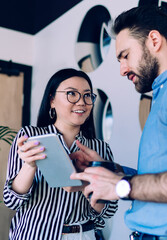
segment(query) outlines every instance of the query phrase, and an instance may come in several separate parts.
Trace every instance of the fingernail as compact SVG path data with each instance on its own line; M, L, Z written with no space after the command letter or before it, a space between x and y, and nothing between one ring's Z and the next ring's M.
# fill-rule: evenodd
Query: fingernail
M37 141L33 143L35 144L33 145L38 145L39 143L39 141Z
M27 139L29 137L26 135L24 135L24 138Z
M46 157L45 153L43 156L42 154L42 158L45 159Z
M44 147L41 147L40 150L43 151L44 149Z

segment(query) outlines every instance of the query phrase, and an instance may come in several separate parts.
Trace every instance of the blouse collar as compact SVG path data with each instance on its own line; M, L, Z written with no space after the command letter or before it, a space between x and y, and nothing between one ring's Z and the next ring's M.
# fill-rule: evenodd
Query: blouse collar
M53 130L54 128L54 133L59 136L63 136L63 133L62 133L58 130L54 124L52 124ZM75 137L76 140L80 140L83 139L84 136L83 135L81 130Z

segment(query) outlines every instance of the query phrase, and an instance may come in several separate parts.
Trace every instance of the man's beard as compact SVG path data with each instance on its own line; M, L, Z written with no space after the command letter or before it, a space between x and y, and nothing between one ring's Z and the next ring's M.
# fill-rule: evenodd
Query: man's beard
M152 85L156 77L158 76L159 72L159 63L157 59L150 54L149 50L145 47L143 47L143 55L142 55L138 69L138 75L136 74L137 79L138 77L138 81L135 86L136 90L140 93L144 93L148 92L152 90Z

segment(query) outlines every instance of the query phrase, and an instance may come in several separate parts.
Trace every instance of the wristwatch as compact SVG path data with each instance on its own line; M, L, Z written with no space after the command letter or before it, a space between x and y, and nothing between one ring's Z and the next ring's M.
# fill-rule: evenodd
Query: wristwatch
M132 179L133 175L127 175L123 177L116 185L116 192L120 199L125 200L132 200L129 196L131 190L131 186L130 181Z

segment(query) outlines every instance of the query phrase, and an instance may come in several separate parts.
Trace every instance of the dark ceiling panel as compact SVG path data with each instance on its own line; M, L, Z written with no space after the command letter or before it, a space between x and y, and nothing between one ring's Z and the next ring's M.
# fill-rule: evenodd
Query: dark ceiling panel
M48 1L40 0L29 0L25 1L21 0L4 0L6 1L1 1L1 3L0 26L3 27L30 34L35 34L39 31L58 18L77 4L84 0L46 0Z
M15 30L32 34L32 30L34 25L34 12L33 3L32 5L33 0L27 1L15 0L17 1L8 0L4 0L6 1L1 1L1 7L0 22L0 26L3 27Z

